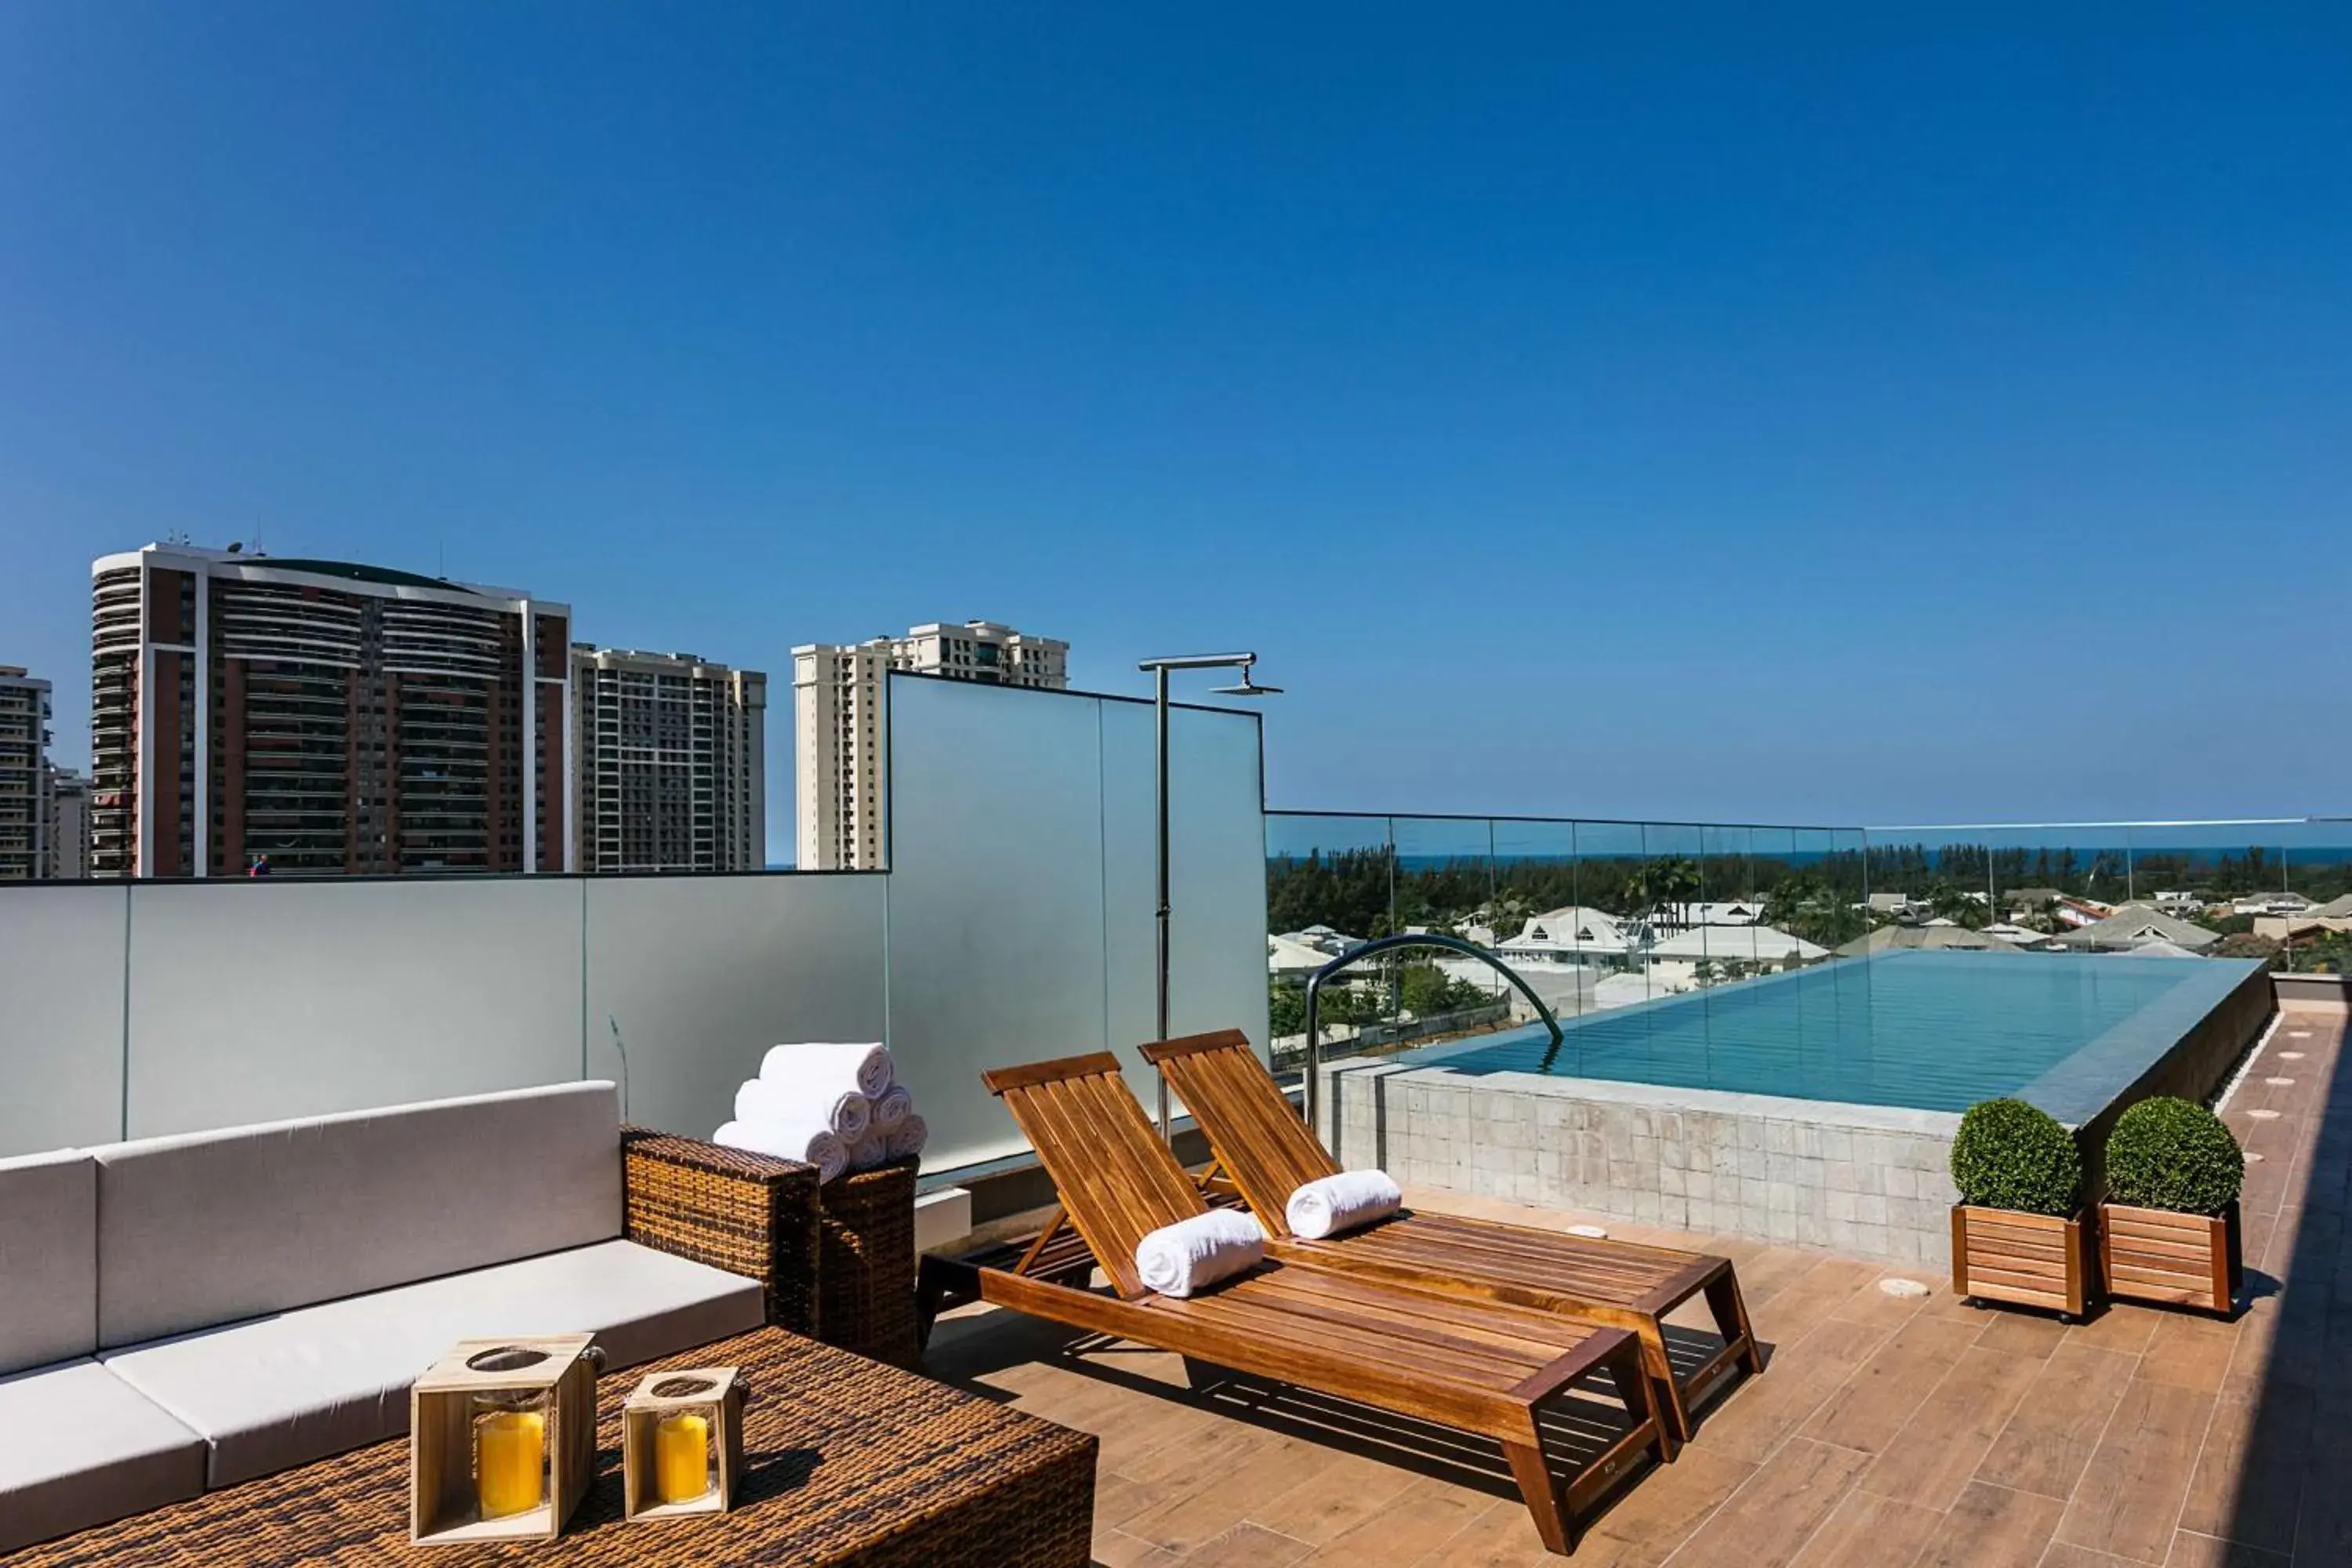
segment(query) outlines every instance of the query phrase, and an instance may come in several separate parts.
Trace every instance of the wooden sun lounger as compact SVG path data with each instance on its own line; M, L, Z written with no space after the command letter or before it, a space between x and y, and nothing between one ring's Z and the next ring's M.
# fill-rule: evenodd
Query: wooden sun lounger
M1141 1283L1133 1263L1137 1246L1150 1231L1207 1210L1199 1190L1155 1134L1108 1052L983 1073L985 1084L1006 1103L1058 1188L1064 1217L1112 1282L1107 1293L1026 1271L1034 1263L1072 1278L1059 1225L1050 1226L1016 1267L976 1269L980 1299L1035 1316L1498 1441L1547 1549L1568 1553L1596 1503L1637 1468L1632 1462L1643 1448L1671 1461L1675 1442L1654 1407L1633 1335L1506 1303L1474 1300L1323 1269L1269 1262L1186 1300L1152 1294ZM1549 1467L1542 1416L1580 1378L1608 1373L1626 1407L1631 1426L1562 1486Z
M1230 1030L1148 1044L1141 1048L1207 1135L1223 1179L1231 1181L1276 1241L1269 1255L1399 1282L1550 1310L1572 1318L1632 1330L1637 1336L1677 1440L1691 1439L1693 1408L1728 1385L1738 1366L1760 1373L1762 1362L1728 1258L1457 1216L1412 1213L1343 1237L1311 1241L1290 1235L1285 1216L1288 1197L1300 1184L1335 1173L1341 1168L1305 1123L1242 1033ZM1702 1291L1726 1343L1685 1377L1675 1374L1660 1324L1666 1314Z

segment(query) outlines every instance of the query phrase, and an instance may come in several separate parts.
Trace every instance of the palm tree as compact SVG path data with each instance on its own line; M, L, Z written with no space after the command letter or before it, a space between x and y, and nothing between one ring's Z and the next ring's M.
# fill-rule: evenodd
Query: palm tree
M1677 924L1687 927L1689 902L1703 886L1698 867L1686 857L1667 856L1652 862L1643 870L1643 888L1654 909L1672 908L1676 911Z

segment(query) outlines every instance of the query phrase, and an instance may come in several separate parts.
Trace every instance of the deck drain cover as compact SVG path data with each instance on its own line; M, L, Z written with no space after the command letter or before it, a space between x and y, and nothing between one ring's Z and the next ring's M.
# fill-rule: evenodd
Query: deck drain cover
M2264 1121L2276 1119L2282 1114L2274 1110L2258 1109L2250 1110L2246 1113L2252 1118Z
M1878 1288L1888 1296L1906 1298L1923 1298L1929 1294L1929 1287L1920 1281L1901 1278L1889 1277L1880 1279Z
M2264 1079L2266 1085L2275 1087L2285 1087L2294 1085L2296 1081L2294 1078L2281 1077L2269 1077Z
M1577 1225L1567 1227L1567 1234L1592 1239L1606 1239L1609 1234L1604 1227L1590 1225Z
M2305 1053L2298 1051L2282 1051L2281 1056L2283 1060L2297 1061L2305 1059Z
M2311 1037L2312 1030L2287 1030L2287 1037L2299 1039Z

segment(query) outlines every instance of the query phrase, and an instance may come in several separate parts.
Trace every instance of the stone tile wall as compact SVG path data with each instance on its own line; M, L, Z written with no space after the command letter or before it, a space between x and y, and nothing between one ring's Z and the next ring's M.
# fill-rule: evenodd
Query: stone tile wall
M1402 1183L1784 1244L1804 1244L1940 1270L1949 1264L1949 1143L1959 1119L1951 1114L1517 1074L1465 1075L1432 1068L1344 1065L1326 1070L1325 1131L1345 1166L1380 1166Z

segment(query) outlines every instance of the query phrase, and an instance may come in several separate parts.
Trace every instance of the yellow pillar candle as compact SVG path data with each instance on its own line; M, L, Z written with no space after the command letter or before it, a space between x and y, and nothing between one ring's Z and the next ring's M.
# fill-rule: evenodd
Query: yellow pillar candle
M544 1415L535 1411L494 1411L479 1416L476 1423L478 1490L481 1517L487 1520L519 1514L540 1507L544 1500Z
M700 1498L709 1489L709 1417L700 1414L680 1414L663 1417L657 1422L655 1434L656 1491L662 1504L687 1502Z

